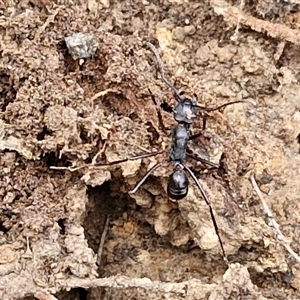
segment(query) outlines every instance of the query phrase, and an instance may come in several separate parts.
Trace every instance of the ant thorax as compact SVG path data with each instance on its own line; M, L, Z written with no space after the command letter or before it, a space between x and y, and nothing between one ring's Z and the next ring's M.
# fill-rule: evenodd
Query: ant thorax
M177 161L182 162L185 160L186 156L186 152L187 146L189 139L189 125L184 123L178 123L174 129L173 128L172 137L172 143L169 152L170 159L173 161Z

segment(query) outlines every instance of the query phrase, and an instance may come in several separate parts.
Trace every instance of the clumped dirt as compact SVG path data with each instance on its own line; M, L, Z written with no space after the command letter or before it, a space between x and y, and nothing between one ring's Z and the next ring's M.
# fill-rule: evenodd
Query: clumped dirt
M299 236L300 115L299 6L297 1L210 1L124 1L8 0L0 3L0 96L0 295L1 299L205 299L300 299ZM168 148L171 142L170 131L175 124L172 113L175 101L172 91L161 79L157 62L146 42L155 44L161 55L167 78L180 90L191 96L196 92L199 106L214 107L232 101L244 101L210 113L205 130L199 138L190 142L190 152L222 166L217 171L192 160L186 161L203 186L211 202L229 263L223 260L208 208L191 178L187 197L177 202L171 202L166 193L168 178L172 171L172 163L156 170L135 194L127 194L152 166L163 159L162 155L115 164L111 163L132 156ZM69 52L64 39L78 32L94 36L98 49L91 58L74 61ZM255 179L284 237L269 225L273 219L266 220L262 203L249 180ZM192 128L193 135L201 131L203 120L201 110ZM162 132L157 112L158 105L168 133Z

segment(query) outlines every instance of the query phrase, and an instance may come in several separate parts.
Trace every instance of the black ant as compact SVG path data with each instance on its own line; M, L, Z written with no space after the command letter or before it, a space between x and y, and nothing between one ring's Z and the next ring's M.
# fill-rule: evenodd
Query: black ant
M201 184L193 172L185 163L186 157L188 156L196 160L215 168L218 168L219 166L211 162L199 157L195 157L186 153L188 141L198 137L203 134L201 132L190 137L190 127L193 123L196 117L197 110L202 109L204 113L203 122L203 131L206 126L206 120L209 112L219 110L229 105L242 102L244 101L238 101L230 102L214 108L207 108L196 105L198 99L196 94L190 99L185 96L183 92L179 93L178 91L165 77L163 65L157 50L153 44L147 42L147 44L154 54L159 65L162 80L171 88L175 95L176 103L173 112L174 118L178 124L175 127L172 132L172 142L165 159L153 166L143 177L129 193L130 194L135 193L151 174L161 166L164 162L173 162L174 166L174 171L169 177L167 188L167 192L169 197L174 200L180 200L186 197L188 193L188 188L189 182L185 171L190 175L198 187L201 194L208 206L213 224L220 244L224 260L227 260L222 240L221 240L217 224L210 201ZM130 158L130 160L152 156L165 152L166 151L161 151ZM158 109L159 123L165 133L165 128L163 124L160 111ZM156 104L154 97L150 91L154 103Z

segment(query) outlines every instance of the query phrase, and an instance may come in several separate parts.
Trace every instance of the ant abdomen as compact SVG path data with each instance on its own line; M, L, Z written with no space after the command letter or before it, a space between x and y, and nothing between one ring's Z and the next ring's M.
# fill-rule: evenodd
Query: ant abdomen
M167 192L169 197L174 200L181 200L181 199L185 198L188 193L188 179L186 175L181 169L178 169L169 176L168 186L167 187Z

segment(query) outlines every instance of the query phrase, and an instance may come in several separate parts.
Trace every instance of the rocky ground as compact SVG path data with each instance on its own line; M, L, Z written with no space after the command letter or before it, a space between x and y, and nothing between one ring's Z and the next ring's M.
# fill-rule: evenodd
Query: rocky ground
M216 0L206 1L165 0L153 1L8 0L0 2L0 109L0 299L184 299L300 299L299 250L300 192L299 183L300 103L299 6L296 0L279 1L275 0L235 1ZM228 261L224 261L208 207L191 178L187 198L171 203L166 193L168 178L172 171L172 164L166 164L156 170L135 194L127 194L152 166L163 159L162 155L115 164L111 163L132 156L168 148L171 141L170 131L175 125L172 110L176 102L172 90L162 81L158 63L147 42L153 43L160 53L167 77L177 89L189 95L198 94L198 106L215 107L233 101L241 102L208 114L207 125L201 136L189 143L191 153L221 165L219 169L211 168L193 160L186 161L203 186L211 202ZM92 37L91 49L97 51L89 58L73 58L64 39L80 32ZM191 134L201 132L205 109L199 109ZM160 125L158 110L167 129L163 131Z

